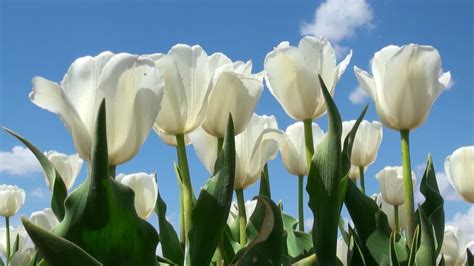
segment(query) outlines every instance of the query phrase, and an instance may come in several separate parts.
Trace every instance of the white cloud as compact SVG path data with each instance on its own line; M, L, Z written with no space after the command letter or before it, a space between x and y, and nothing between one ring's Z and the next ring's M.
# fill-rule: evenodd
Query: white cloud
M349 97L349 101L350 100L352 104L362 104L367 102L370 97L365 91L364 89L363 89L359 86L358 86L350 93Z
M345 49L338 44L345 39L350 38L354 36L358 28L372 26L373 13L372 9L366 0L325 0L315 11L314 20L309 23L305 23L301 26L300 31L303 35L323 36L332 42L338 51Z
M471 206L467 212L465 213L456 213L452 219L445 224L450 225L452 225L457 227L461 229L465 236L466 242L474 241L474 206Z
M31 195L33 198L42 199L46 197L46 194L44 189L39 187L36 188L32 190Z
M0 151L0 173L4 173L17 176L22 176L27 175L33 173L42 172L41 168L36 158L29 149L21 146L14 146L11 151Z

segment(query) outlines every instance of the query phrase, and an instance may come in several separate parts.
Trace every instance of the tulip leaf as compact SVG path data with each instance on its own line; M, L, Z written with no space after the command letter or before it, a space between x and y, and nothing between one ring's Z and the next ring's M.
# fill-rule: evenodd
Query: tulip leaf
M161 197L161 194L158 190L157 202L155 206L155 211L158 217L159 231L159 235L163 256L167 259L178 265L182 265L184 260L184 256L182 247L177 234L173 227L166 218L166 211L167 207L165 203Z
M2 259L0 257L0 266L5 266L5 265Z
M349 239L347 259L347 264L350 265L366 265L364 255L361 247L360 240L357 235L353 228L349 225Z
M60 222L63 218L65 213L64 202L67 196L67 190L62 178L59 173L49 159L37 148L31 143L23 137L11 130L6 128L3 129L16 138L21 142L32 152L39 162L42 167L47 179L48 179L53 186L53 193L51 203L51 207L54 213Z
M317 257L318 264L325 265L335 265L337 261L336 252L337 242L338 222L340 214L341 198L343 198L340 187L341 181L343 177L341 169L342 153L341 141L342 129L341 119L336 106L321 77L319 75L319 79L326 104L328 113L328 131L322 141L318 146L312 159L307 182L307 191L309 195L309 206L313 214L314 219L312 233L314 246Z
M370 253L375 260L379 265L388 264L390 259L389 257L390 249L390 238L391 230L386 216L383 212L379 210L379 211L375 213L375 222L376 226L375 229L368 238L366 242L366 245Z
M271 198L270 181L269 179L268 164L265 164L264 169L261 173L260 186L259 191L259 195L265 196L269 198Z
M421 205L419 209L423 209L424 212L428 218L429 222L433 227L435 234L435 256L437 257L441 249L442 244L444 235L444 225L445 219L444 210L443 206L444 202L443 198L440 194L437 183L436 179L434 166L431 155L429 155L426 167L420 186L420 192L425 196L425 201ZM418 215L419 210L417 210L417 216L420 217L419 213Z
M276 204L267 197L263 196L257 196L256 199L262 203L264 213L263 216L263 220L258 231L258 235L245 247L237 253L232 263L234 265L281 265L282 258L283 238L283 223L280 210Z
M102 263L97 260L85 251L75 244L65 239L53 234L30 222L26 218L22 217L22 222L30 237L49 265L54 266L69 265L73 266L90 265L102 265Z
M415 263L416 253L420 244L420 226L418 225L415 229L412 242L410 249L410 253L409 257L408 266L413 266L417 265Z
M134 207L134 192L128 187L111 178L109 174L106 121L106 115L105 100L100 106L96 121L95 134L92 143L91 161L89 165L88 176L85 182L83 183L68 196L65 202L65 218L53 229L54 233L74 243L96 259L106 265L156 265L156 249L159 239L156 231L153 226L140 218L137 214ZM40 245L39 249L46 249Z
M160 265L177 265L177 264L170 260L166 258L161 257L157 255L156 258L159 266Z
M437 256L436 255L436 242L434 229L425 212L423 208L419 208L420 228L421 228L420 233L420 244L416 253L415 260L415 265L435 265Z
M189 256L190 260L185 263L193 265L208 265L210 262L223 233L231 206L234 186L235 172L235 154L234 131L232 117L229 115L227 126L226 134L221 152L220 152L216 162L215 173L207 182L202 189L192 211L191 218L192 220L191 227L188 234L189 238ZM212 216L212 222L208 221Z
M286 245L288 254L292 259L292 261L296 261L309 255L315 252L312 252L313 246L312 237L310 234L296 230L296 226L298 222L295 218L285 213L282 213L282 218L284 229L286 233Z
M235 255L240 248L240 244L236 241L234 240L231 229L228 225L226 225L222 237L222 245L225 257L229 260L230 260L235 257Z
M391 265L402 265L408 261L408 253L406 243L404 239L401 234L396 234L393 230L390 236L390 261Z
M12 247L10 256L13 257L14 254L18 252L19 248L19 234L16 234L16 235L13 246Z
M469 248L466 248L467 258L467 265L471 266L474 265L474 257L472 253Z

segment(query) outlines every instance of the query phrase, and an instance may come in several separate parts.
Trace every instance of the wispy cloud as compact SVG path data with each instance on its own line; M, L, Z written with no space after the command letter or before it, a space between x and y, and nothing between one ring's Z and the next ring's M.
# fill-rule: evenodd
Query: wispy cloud
M46 194L45 189L44 189L40 187L37 187L33 189L30 194L33 198L42 199L46 197Z
M358 86L350 93L349 97L349 101L350 100L352 104L362 104L368 102L368 101L370 97L365 91L364 89L363 89L359 86Z
M0 173L4 173L17 176L22 176L27 175L33 173L37 173L42 171L40 166L37 160L30 150L24 147L20 146L15 146L9 151L0 151Z
M467 212L465 213L456 213L452 219L445 224L450 225L452 225L460 228L463 232L465 236L466 240L466 242L474 241L474 206L471 206Z
M316 8L314 18L312 22L303 24L300 29L302 35L324 36L333 43L339 55L348 48L341 46L341 41L355 36L358 29L364 27L368 28L372 26L373 13L372 9L366 0L327 0Z

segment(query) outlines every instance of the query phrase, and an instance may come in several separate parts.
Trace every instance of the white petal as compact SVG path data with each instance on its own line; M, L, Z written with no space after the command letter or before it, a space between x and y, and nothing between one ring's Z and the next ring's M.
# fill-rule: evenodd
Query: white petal
M0 185L0 216L6 217L10 217L16 214L23 205L25 201L25 191L22 189L16 186L4 185Z
M45 152L45 155L51 162L60 175L66 187L66 189L70 189L73 185L82 167L83 161L77 154L71 155L70 156L54 151ZM53 191L54 184L54 180L47 180L48 176L45 175L47 185L50 190Z
M154 210L158 194L158 189L157 187L155 174L139 173L127 175L120 174L116 179L123 184L131 188L134 192L134 203L135 209L139 217L146 220L150 217Z
M48 208L45 209L37 212L33 212L30 217L30 221L36 225L48 231L51 231L55 226L59 224L59 222L52 210Z
M447 157L445 161L445 171L448 178L450 182L461 197L465 200L469 202L474 203L474 146L469 146L465 147L462 147L454 151L452 155Z
M155 125L154 130L163 142L171 146L177 147L176 135L170 135L166 133L162 130L158 128L158 130ZM185 146L191 143L190 139L189 139L188 135L184 135Z
M209 134L202 128L199 128L189 134L189 138L199 159L211 175L214 171L214 165L217 158L217 138Z
M357 79L362 89L369 95L374 101L378 98L376 98L377 92L373 78L367 72L362 70L356 66L354 66L354 72Z

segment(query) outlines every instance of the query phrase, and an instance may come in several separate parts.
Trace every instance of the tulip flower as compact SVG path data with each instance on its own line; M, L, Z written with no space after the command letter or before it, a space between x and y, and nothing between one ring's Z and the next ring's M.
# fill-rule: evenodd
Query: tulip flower
M362 88L367 92L375 103L377 112L383 124L393 129L400 131L401 139L402 158L404 171L404 182L405 198L407 209L407 235L408 243L411 244L414 231L414 206L413 185L410 178L411 166L409 147L409 131L418 127L427 119L432 105L441 92L448 86L451 77L449 72L441 73L441 58L439 53L434 47L410 44L401 47L390 45L375 53L372 62L372 76L355 66L354 71L357 79Z
M383 132L381 123L377 121L369 122L363 119L359 126L354 139L351 156L351 164L359 168L359 172L358 177L360 177L361 190L365 193L364 169L375 161L382 140ZM355 119L350 121L345 121L341 124L343 128L342 133L342 142L343 142L357 121Z
M228 226L232 226L235 220L239 215L239 211L238 204L237 202L233 202L231 206L231 207L227 221ZM258 201L256 200L247 200L245 203L245 210L247 222L248 222L256 207Z
M16 214L23 205L25 201L25 191L22 189L16 186L4 185L0 185L0 216L3 216L7 218L12 216Z
M83 161L78 154L70 155L70 156L54 151L45 152L45 155L50 161L58 172L62 179L67 189L70 189L73 185L77 177L80 172L83 162ZM45 180L48 187L53 192L54 184L54 180L50 180L48 175L45 174Z
M447 266L461 266L466 265L467 258L467 254L466 249L467 247L463 232L459 228L449 225L445 227L443 242L440 253L443 255L445 264Z
M48 231L51 231L55 226L59 224L59 222L52 210L49 208L47 208L41 211L33 212L30 217L30 221L34 224Z
M304 182L303 177L308 175L309 170L306 158L304 131L304 126L303 122L297 122L287 127L284 137L281 140L279 147L284 165L291 174L298 176L298 199L299 221L299 230L304 232L304 223L303 202L304 188L303 190ZM324 133L316 123L312 123L312 136L314 148L315 149L323 139Z
M215 69L224 64L230 63L230 61L223 53L216 53L210 56L198 45L190 46L183 44L177 44L171 48L168 54L155 54L151 56L155 63L156 67L163 75L165 82L165 92L161 109L156 119L154 128L171 135L184 134L191 132L202 124L206 116L208 98L211 88L211 84Z
M395 231L406 229L406 210L405 205L400 205L396 207L386 202L383 198L382 194L378 193L380 194L375 195L375 200L377 204L381 209L387 216L388 221L391 228Z
M158 190L156 182L156 178L155 174L140 173L130 174L131 175L119 174L116 178L116 180L132 189L134 192L134 206L137 213L139 217L145 220L149 218L153 212L155 207L158 194Z
M33 77L33 89L29 96L33 103L58 115L71 133L76 149L81 157L86 160L90 160L92 143L96 121L96 116L99 106L104 98L106 102L108 155L110 165L117 165L125 162L134 157L150 132L161 105L164 89L164 82L161 74L154 66L154 62L148 57L133 55L124 53L116 54L109 52L104 52L94 57L87 56L77 59L70 67L60 84L53 82L41 77Z
M471 203L474 203L474 146L469 146L465 147L462 147L454 151L453 154L447 157L444 164L445 168L445 171L449 181L461 197L465 200Z
M263 90L263 73L252 74L252 61L245 62L237 61L237 62L226 64L216 69L213 79L212 85L212 89L209 96L209 104L207 112L207 116L202 126L204 130L215 137L224 138L228 117L231 113L234 124L234 134L238 135L246 128L251 118Z
M348 176L349 176L349 178L355 182L357 179L358 178L361 176L359 167L357 166L351 165ZM363 172L364 170L364 175L368 167L364 167Z
M337 241L337 253L336 253L338 258L342 263L342 265L346 266L348 265L347 260L348 247L346 243L343 238L339 238Z
M288 42L282 42L271 52L266 55L264 66L266 83L272 94L282 106L285 111L291 118L301 121L309 119L311 120L322 116L326 111L326 106L323 97L318 76L320 74L332 96L335 91L335 86L344 72L351 59L352 53L350 52L337 66L335 52L330 42L323 38L316 38L307 36L300 40L298 47L290 46Z
M11 265L8 263L11 256L11 251L10 247L12 247L18 235L19 243L18 241L19 251L23 250L27 241L28 235L25 229L21 227L16 228L12 228L7 225L5 228L0 228L0 254L1 254L6 257L7 261L7 265Z
M171 135L164 132L155 128L155 131L156 133L165 144L176 147L178 146L177 142L176 137L175 135ZM189 139L188 135L184 135L184 141L185 145L187 145L191 143Z
M390 204L394 206L399 206L404 204L403 176L403 172L402 167L393 167L387 166L376 174L376 178L379 183L382 196L385 201ZM416 176L412 171L412 182L416 182Z
M11 266L21 266L28 265L35 255L36 251L35 248L28 248L26 249L17 251L11 258L10 265Z

